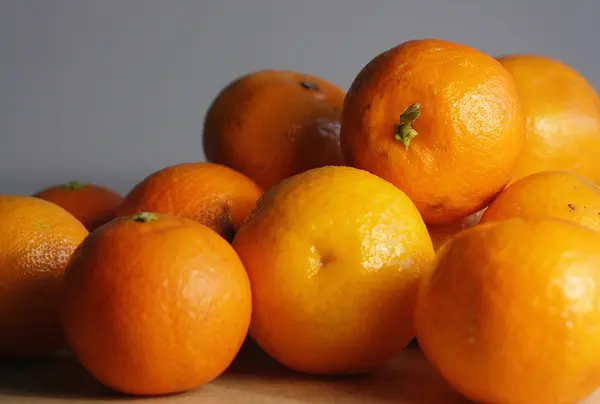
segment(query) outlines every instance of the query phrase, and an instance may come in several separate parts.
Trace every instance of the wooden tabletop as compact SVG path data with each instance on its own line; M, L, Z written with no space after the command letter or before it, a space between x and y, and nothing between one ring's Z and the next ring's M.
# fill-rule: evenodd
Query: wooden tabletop
M452 404L469 402L450 389L426 362L418 348L410 346L394 361L377 373L368 376L347 378L319 378L302 376L283 368L253 346L246 346L229 370L214 382L195 391L177 395L135 400L141 403L196 404L300 404L304 403L319 404L343 403L348 404L372 404L411 403L420 404L437 403ZM106 389L85 372L73 359L67 357L44 362L0 364L0 404L93 403L132 403L131 398L118 395ZM587 400L585 404L600 403L600 390Z

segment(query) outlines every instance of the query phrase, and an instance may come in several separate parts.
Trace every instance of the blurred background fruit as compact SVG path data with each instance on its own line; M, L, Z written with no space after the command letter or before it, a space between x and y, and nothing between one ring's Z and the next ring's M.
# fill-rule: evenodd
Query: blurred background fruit
M44 189L33 195L35 196L54 203L64 208L85 225L89 232L111 220L114 219L118 207L122 201L122 197L114 191L104 186L93 184L85 184L78 181L72 181L65 184L52 186Z
M571 67L562 62L544 56L525 54L515 54L497 58L515 79L526 119L527 139L513 181L533 173L544 170L570 170L586 177L600 185L600 165L597 160L600 155L600 99L596 91L585 78Z
M426 227L415 206L406 195L391 184L367 172L349 167L329 166L299 174L270 189L238 232L232 244L248 271L253 293L253 314L250 333L259 346L283 364L297 371L315 374L351 374L371 371L393 357L407 345L414 336L413 313L419 280L430 268L435 253Z
M600 188L589 180L574 173L565 171L544 171L529 175L518 180L505 189L490 205L481 219L481 223L515 218L534 219L557 218L574 222L592 229L600 231Z
M389 181L405 192L417 206L427 224L433 225L444 224L459 220L484 208L510 180L517 163L525 137L525 123L514 80L501 64L485 53L464 45L437 39L410 40L383 52L369 62L357 75L347 95L342 118L341 138L342 148L348 164L371 172Z
M118 215L123 216L145 211L174 214L192 219L211 228L230 241L241 223L246 217L262 193L259 187L248 178L232 169L222 165L204 162L182 163L167 167L150 175L140 182L127 194L118 210Z
M327 165L343 165L339 142L340 117L345 92L335 85L315 76L291 71L263 70L244 75L229 84L216 96L205 117L203 137L205 155L209 161L226 165L248 176L264 189L274 185L286 178L309 169Z
M460 233L438 251L437 265L430 278L425 279L418 300L415 321L419 345L434 366L452 386L475 402L504 403L575 403L591 394L600 385L600 292L596 286L600 283L600 233L567 221L552 219L537 221L513 219L478 225Z
M66 210L52 203L36 198L24 196L0 195L0 357L24 357L47 356L64 347L60 318L60 310L63 299L63 275L68 261L72 253L88 234L86 228Z
M65 333L70 346L83 365L104 384L120 392L141 395L173 393L198 387L214 379L228 367L245 339L251 315L251 292L247 275L233 248L214 231L189 219L152 213L140 213L130 217L121 217L93 233L76 252L67 272L64 320Z

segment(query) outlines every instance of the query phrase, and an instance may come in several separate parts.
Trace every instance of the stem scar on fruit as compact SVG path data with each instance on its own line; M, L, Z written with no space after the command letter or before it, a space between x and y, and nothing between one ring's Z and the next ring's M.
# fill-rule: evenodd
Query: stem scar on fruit
M420 117L421 112L420 108L420 104L416 103L408 107L405 112L401 114L400 119L400 123L395 125L394 140L402 142L407 150L412 139L418 135L418 132L411 127L411 125L414 121Z
M83 184L79 181L75 180L71 181L70 181L63 186L71 190L78 190L83 188Z
M320 88L316 83L309 81L300 81L300 85L306 89L309 90L320 90Z
M133 215L131 219L136 222L143 223L148 223L157 220L157 216L155 213L145 212L141 212L134 215Z

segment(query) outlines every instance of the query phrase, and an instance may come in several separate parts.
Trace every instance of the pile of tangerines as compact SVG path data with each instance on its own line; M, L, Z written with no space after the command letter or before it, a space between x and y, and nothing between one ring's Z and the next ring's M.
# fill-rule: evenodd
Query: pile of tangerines
M141 181L124 198L103 186L75 182L47 188L33 196L0 195L0 357L45 356L67 347L92 375L109 387L128 394L153 395L186 391L210 382L227 370L248 335L266 352L291 370L316 375L360 374L374 371L399 353L415 336L428 361L453 387L473 401L501 403L570 403L585 397L600 385L600 188L600 98L580 74L559 61L540 56L516 55L496 58L464 45L440 40L411 40L378 55L360 71L347 92L315 76L271 70L251 73L232 82L220 92L206 114L203 145L208 162L184 162L159 170Z

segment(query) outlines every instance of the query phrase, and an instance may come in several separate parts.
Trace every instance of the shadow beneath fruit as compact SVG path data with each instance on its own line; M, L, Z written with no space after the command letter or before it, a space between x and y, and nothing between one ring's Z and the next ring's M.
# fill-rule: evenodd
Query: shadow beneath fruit
M141 400L145 402L161 402L170 403L179 402L188 403L187 395L195 392L176 393L158 396L131 396L119 393L104 386L91 375L72 356L62 356L49 359L5 360L0 359L0 402L6 396L14 396L18 403L30 403L23 398L43 398L44 402L59 403L67 402L72 400L78 403L83 401L90 402L130 403L136 400Z
M247 341L236 359L219 383L226 383L228 388L277 399L289 398L301 402L320 403L343 402L348 404L357 403L403 403L426 404L432 403L457 404L470 402L451 389L436 373L426 361L418 347L415 340L395 359L375 373L359 376L325 377L298 374L286 368L271 358L251 341ZM256 383L257 378L262 383Z
M188 403L194 402L213 403L259 403L270 404L279 403L286 399L293 403L329 404L333 402L342 402L346 404L373 403L403 403L424 404L435 403L456 404L468 402L452 390L430 367L417 347L410 345L395 359L378 371L369 375L340 377L319 377L300 374L284 367L266 354L251 340L247 340L235 360L227 371L211 384L197 390L179 395L143 398L143 402ZM0 361L0 397L13 396L16 401L25 403L24 397L44 397L45 402L65 402L84 399L91 402L98 401L116 403L130 402L136 398L119 394L105 387L97 381L69 355L44 360L24 360Z
M49 359L0 360L0 395L23 396L39 396L65 399L98 398L124 398L105 387L96 380L72 358L67 356Z

